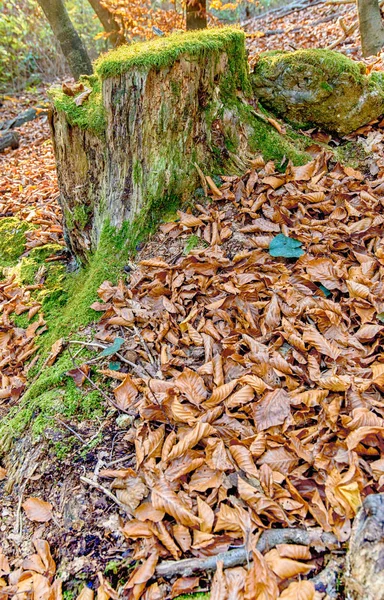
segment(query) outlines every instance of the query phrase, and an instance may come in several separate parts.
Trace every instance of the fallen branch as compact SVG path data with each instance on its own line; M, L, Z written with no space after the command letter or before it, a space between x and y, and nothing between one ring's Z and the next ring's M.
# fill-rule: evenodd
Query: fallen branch
M122 503L115 495L106 488L97 482L83 476L80 476L80 481L102 492L125 511L127 511L127 506Z
M249 555L245 547L241 547L206 558L200 558L186 559L178 561L165 561L159 564L156 569L156 575L167 578L176 575L185 576L189 576L196 572L215 570L218 561L223 561L223 568L227 568L245 564ZM272 529L263 532L257 544L257 549L261 552L265 552L279 544L290 543L331 548L338 547L338 542L335 536L330 533L326 533L319 529L308 530L291 528L293 529Z
M7 130L19 127L29 121L33 120L42 115L48 114L48 111L46 109L36 108L30 108L23 112L19 115L11 119L4 121L0 123L0 130Z
M3 134L0 134L0 151L1 151L8 147L15 149L19 147L19 134L16 132L7 132Z

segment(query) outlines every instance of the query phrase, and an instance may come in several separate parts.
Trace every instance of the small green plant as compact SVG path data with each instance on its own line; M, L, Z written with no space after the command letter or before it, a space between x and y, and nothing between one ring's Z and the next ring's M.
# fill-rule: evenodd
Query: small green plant
M184 255L188 255L192 250L200 246L205 246L207 245L205 241L201 238L195 234L191 234L188 238L184 248L183 253Z

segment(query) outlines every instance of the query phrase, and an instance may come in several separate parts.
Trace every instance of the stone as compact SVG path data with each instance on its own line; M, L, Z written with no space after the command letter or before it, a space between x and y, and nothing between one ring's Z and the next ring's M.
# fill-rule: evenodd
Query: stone
M276 51L262 53L255 64L251 78L254 94L264 106L279 116L298 127L318 126L322 129L344 135L353 131L381 115L384 110L384 74L377 72L366 75L366 68L364 64L350 59L340 53L322 49L304 49L292 52Z

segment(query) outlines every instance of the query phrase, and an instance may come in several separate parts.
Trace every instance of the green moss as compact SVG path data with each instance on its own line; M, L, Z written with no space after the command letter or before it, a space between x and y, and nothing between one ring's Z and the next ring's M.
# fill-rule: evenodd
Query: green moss
M67 371L74 367L68 352L64 352L52 367L44 368L37 379L31 385L18 405L11 408L0 424L0 449L6 449L14 439L19 438L30 424L33 435L37 436L42 434L48 426L60 428L55 419L56 416L63 418L75 418L79 420L87 419L101 415L103 400L98 391L81 388L77 388L72 378L66 375Z
M65 112L69 123L73 126L77 126L83 129L88 129L95 133L99 137L103 138L105 133L106 121L105 110L102 102L101 83L97 76L82 78L84 85L92 90L90 96L78 107L75 102L75 97L69 96L64 93L61 87L52 87L49 91L49 95L56 109Z
M122 46L105 54L98 59L95 64L96 73L103 79L118 76L134 68L146 71L152 68L159 68L166 67L172 64L184 54L188 55L192 58L199 58L210 52L221 52L226 50L229 45L240 41L244 48L245 34L239 28L227 27L172 34L168 36L154 39L148 42L139 42Z
M6 217L4 218L0 218L0 270L5 267L10 267L15 265L20 257L25 252L26 240L26 232L35 228L34 226L25 221L21 221L15 217Z
M252 106L237 101L237 107L242 121L252 128L252 132L249 139L250 148L255 152L261 152L266 161L270 160L281 161L285 159L289 159L296 165L302 165L311 160L311 156L305 152L305 148L308 144L308 138L297 133L287 126L285 135L280 134L272 125L256 115ZM263 108L259 110L264 114L269 114Z
M276 68L280 63L282 58L284 58L284 68L291 69L296 73L302 71L306 71L308 65L314 66L318 69L322 70L326 78L334 78L340 75L345 74L351 75L356 82L363 82L366 69L365 64L352 60L343 54L332 50L311 48L312 49L301 49L294 52L286 51L269 51L260 54L257 64L257 72L260 77L264 79L275 76Z
M320 83L320 87L326 91L331 92L333 91L333 87L328 83L324 81Z
M88 223L90 216L90 207L86 206L82 204L83 205L76 205L73 212L73 219L81 229L85 229L85 228Z
M193 234L189 236L186 243L184 247L183 253L184 255L188 255L192 250L200 246L204 247L205 246L207 245L205 241L201 238L198 236Z
M135 184L138 185L142 182L143 173L142 171L142 167L140 161L136 160L134 163L133 168L133 179Z

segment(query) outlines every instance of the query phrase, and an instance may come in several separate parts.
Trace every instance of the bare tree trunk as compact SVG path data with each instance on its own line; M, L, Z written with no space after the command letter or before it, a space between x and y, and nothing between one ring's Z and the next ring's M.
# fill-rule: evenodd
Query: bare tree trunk
M205 29L207 25L206 0L187 0L186 11L186 26L187 30Z
M105 31L108 35L108 39L114 47L122 44L126 41L121 31L118 23L111 12L101 4L100 0L88 0L94 11L98 17Z
M357 0L359 23L362 51L364 57L375 55L384 47L384 26L381 18L381 14L378 0Z
M54 34L60 43L61 49L68 63L71 73L76 80L83 74L89 75L93 73L93 69L90 59L84 46L70 19L64 4L63 0L37 0L44 13L49 23Z

